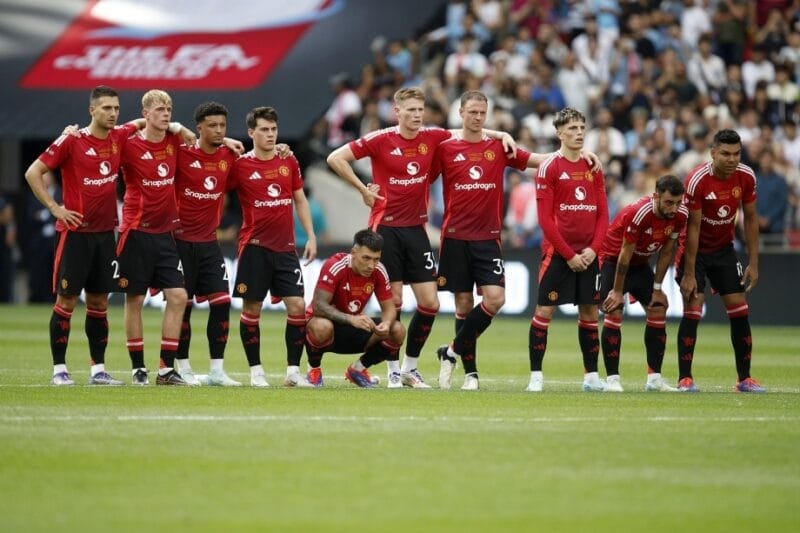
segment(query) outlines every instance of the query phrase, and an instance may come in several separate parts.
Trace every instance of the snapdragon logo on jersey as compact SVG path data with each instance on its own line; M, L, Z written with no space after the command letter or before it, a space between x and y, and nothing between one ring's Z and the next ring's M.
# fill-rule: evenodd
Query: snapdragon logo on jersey
M223 0L95 0L88 3L86 8L22 78L21 85L26 88L72 89L93 87L103 82L119 89L146 89L154 87L191 90L251 88L261 83L284 56L288 54L305 32L319 20L330 16L341 9L345 0L296 0L280 3L277 9L266 8L262 2L236 2L233 6Z
M479 166L471 166L468 172L468 177L476 183L456 183L453 188L458 191L474 191L479 190L484 191L488 191L496 188L496 184L492 183L478 182L483 176L483 169Z

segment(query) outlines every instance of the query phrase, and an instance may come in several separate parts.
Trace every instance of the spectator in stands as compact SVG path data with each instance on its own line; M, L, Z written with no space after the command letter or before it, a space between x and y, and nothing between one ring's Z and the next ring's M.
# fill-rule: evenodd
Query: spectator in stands
M743 60L745 42L747 37L748 17L748 0L718 0L712 19L713 26L715 33L716 53L725 61L726 65L741 64Z
M764 48L761 46L757 45L752 47L751 52L751 58L743 63L741 68L742 80L744 85L745 93L748 99L752 100L754 96L756 87L758 81L764 80L768 83L774 82L775 76L775 66L767 59Z
M680 18L682 40L694 50L698 47L701 36L706 33L712 32L713 28L710 13L712 12L709 8L709 0L684 0L685 6Z
M609 108L603 107L598 110L595 119L594 127L587 131L584 141L584 149L597 153L600 139L605 139L608 144L608 152L611 157L625 158L627 155L627 147L625 141L624 134L612 126L612 116ZM609 162L601 157L601 160L605 166Z
M328 127L328 147L332 149L337 147L356 138L358 127L358 120L362 112L361 100L353 89L352 81L346 73L339 73L331 78L330 83L335 94L335 98L325 115Z
M6 303L14 301L14 288L16 267L14 255L14 250L16 246L16 226L13 205L11 201L11 196L0 191L0 302Z
M712 103L717 104L721 102L727 83L726 69L724 61L712 52L713 38L712 33L705 33L700 36L696 51L689 61L687 68L687 76L697 88L700 93L708 96Z
M28 266L28 301L32 303L54 303L52 280L53 273L56 232L55 226L56 220L47 208L39 202L33 194L29 194L27 205L27 214L29 222L29 234L27 240L26 262ZM49 194L60 205L63 201L60 188L51 172L46 172L43 178Z
M759 232L766 237L765 244L779 245L783 244L783 237L786 221L786 217L789 205L789 190L786 178L778 170L775 165L774 153L770 147L765 147L760 153L758 160L758 193L756 207L758 218Z
M672 173L682 179L694 168L703 162L710 160L710 152L708 138L708 131L703 124L695 124L689 127L690 143L690 148L682 153L674 162L671 169Z
M323 207L316 199L312 197L312 189L306 184L303 188L306 197L308 201L312 222L318 245L324 246L331 244L326 215ZM299 218L296 209L294 211L294 221L295 243L298 249L303 250L308 240L308 237Z
M566 107L570 107L578 110L588 115L589 109L589 97L588 92L590 80L586 72L578 62L577 57L574 51L570 50L565 56L557 75L557 83L566 102Z
M508 203L504 219L504 224L508 231L508 244L512 248L534 249L541 243L542 233L538 223L538 218L536 206L536 187L532 180L520 171L513 169L508 172L507 178Z
M793 116L800 101L800 89L797 83L791 79L792 72L788 65L778 65L775 70L775 80L767 86L766 92L773 112L776 116L778 123L782 123Z

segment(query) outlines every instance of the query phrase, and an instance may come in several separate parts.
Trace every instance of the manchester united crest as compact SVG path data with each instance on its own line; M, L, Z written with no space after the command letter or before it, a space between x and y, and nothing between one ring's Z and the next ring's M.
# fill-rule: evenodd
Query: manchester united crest
M731 193L734 198L740 198L742 193L742 189L739 187L737 186L733 188Z
M439 287L443 287L445 286L447 281L445 277L443 276L439 276L437 279L437 284Z
M166 151L167 155L172 156L174 153L174 148L170 143L168 146L167 144Z
M428 146L424 143L420 143L417 148L418 152L423 155L427 154L429 150Z
M121 277L118 281L117 283L120 289L125 289L128 287L129 282L127 278Z
M64 278L62 278L60 282L60 285L62 289L67 289L68 287L68 280Z
M371 294L374 290L374 285L371 283L366 283L364 287L364 292L367 294Z
M223 160L218 162L218 167L220 171L226 171L228 167L228 165L227 161Z
M281 176L285 177L289 175L290 171L288 167L283 165L279 167L279 172Z
M550 291L548 294L548 300L552 302L556 302L558 300L559 296L558 292L556 291Z
M494 152L491 150L487 150L483 153L484 157L487 161L493 161L496 157Z
M244 283L239 283L236 287L236 292L240 294L244 294L247 290L247 285Z

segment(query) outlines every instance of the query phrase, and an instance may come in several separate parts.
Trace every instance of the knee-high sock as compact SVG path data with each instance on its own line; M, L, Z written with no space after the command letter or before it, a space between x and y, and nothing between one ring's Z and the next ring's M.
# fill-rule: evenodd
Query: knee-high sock
M606 315L604 319L601 337L601 344L604 363L607 375L619 375L619 362L621 347L622 334L621 329L622 323L621 318L616 318L612 316Z
M750 377L750 372L752 345L752 339L751 330L749 322L749 308L747 302L742 305L733 306L726 309L730 322L730 334L735 356L736 366L738 377L740 381Z
M206 329L210 358L213 359L223 359L229 333L230 297L226 294L220 299L210 299L209 315Z
M646 351L648 369L648 373L661 373L667 337L666 328L666 321L662 319L647 319L644 334L644 340Z
M261 364L260 353L260 333L259 316L249 314L243 311L240 317L240 336L249 366L255 366Z
M596 321L588 321L578 320L578 336L584 363L585 372L597 372L600 347L599 344L598 325Z
M288 315L285 330L285 342L287 353L287 366L299 366L303 352L305 336L305 330L306 322L305 315Z
M466 317L463 325L460 329L453 342L453 351L460 355L463 363L465 374L476 373L477 371L475 348L478 336L486 330L495 316L481 303L473 308Z
M531 371L542 371L543 359L546 351L548 336L548 330L551 319L534 314L532 318L529 330L529 359Z
M51 315L49 327L51 352L53 364L65 364L66 354L71 326L71 321L72 311L69 311L56 304Z
M188 301L186 305L182 319L177 356L178 359L188 359L192 332L191 327L191 316L193 308L193 301Z
M688 377L692 377L692 368L693 354L697 338L697 330L701 314L701 308L686 308L679 326L677 337L678 349L678 357L679 379Z
M406 339L406 355L411 357L418 358L424 345L427 340L432 328L436 315L436 311L422 306L418 306L409 324Z

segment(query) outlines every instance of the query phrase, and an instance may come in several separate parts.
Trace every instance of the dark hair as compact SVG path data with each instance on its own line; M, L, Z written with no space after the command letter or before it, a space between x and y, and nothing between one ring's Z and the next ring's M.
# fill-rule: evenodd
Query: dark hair
M574 120L578 120L585 123L587 118L579 111L573 108L568 107L562 109L555 114L553 121L553 126L557 129Z
M278 116L277 112L274 108L267 106L260 106L252 109L246 116L246 124L249 129L255 129L257 124L257 119L262 119L278 123Z
M118 92L114 89L108 86L104 85L100 85L95 87L92 91L90 95L90 105L94 105L97 100L102 97L119 97Z
M197 106L194 112L194 119L197 124L203 122L206 117L221 115L227 117L228 111L225 105L212 101L203 103Z
M655 189L657 193L661 194L667 192L674 196L679 196L684 193L684 185L677 176L671 174L662 176L656 181Z
M488 103L488 98L483 92L475 90L471 90L463 93L460 98L460 104L463 108L469 100L476 100L486 102Z
M736 131L729 129L724 129L717 132L714 136L712 144L713 147L717 147L722 144L734 145L735 144L741 144L741 139L739 135Z
M369 229L361 229L354 236L354 245L366 247L372 251L377 252L381 252L385 241L381 235Z

